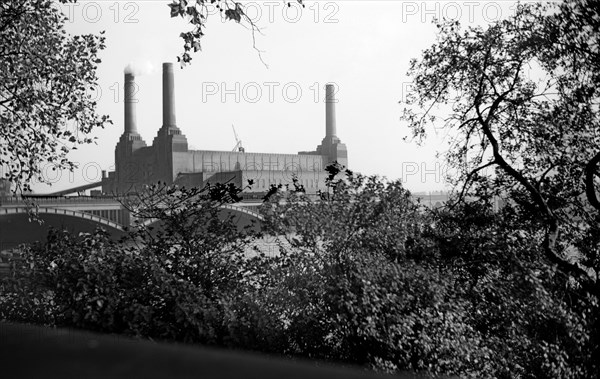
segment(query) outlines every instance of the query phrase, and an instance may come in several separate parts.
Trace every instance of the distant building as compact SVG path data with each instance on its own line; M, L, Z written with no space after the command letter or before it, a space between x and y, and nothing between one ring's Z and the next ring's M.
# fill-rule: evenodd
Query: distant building
M336 135L335 102L333 85L326 85L326 133L320 145L313 151L300 152L296 154L277 154L234 151L190 150L185 136L176 124L173 67L172 63L163 63L163 115L162 126L149 147L137 132L136 113L136 101L133 97L135 85L133 73L125 72L124 131L115 149L115 171L110 173L103 181L102 190L108 194L121 194L136 190L141 185L160 182L190 186L201 186L213 182L232 182L243 188L249 179L254 180L254 186L245 192L266 192L271 184L286 184L292 182L292 178L295 174L308 193L314 193L320 189L325 189L326 166L335 161L345 166L348 165L347 148Z
M442 207L447 204L450 199L452 195L452 192L446 191L423 191L419 192L412 192L411 194L412 198L418 200L421 204L430 208L438 208ZM506 200L498 196L494 196L492 199L492 204L494 211L498 211L502 209L506 204ZM473 200L473 197L466 196L465 200L468 201Z
M432 191L428 192L423 191L419 192L411 192L413 199L417 199L422 204L430 208L440 208L449 200L450 196L450 192L442 191Z

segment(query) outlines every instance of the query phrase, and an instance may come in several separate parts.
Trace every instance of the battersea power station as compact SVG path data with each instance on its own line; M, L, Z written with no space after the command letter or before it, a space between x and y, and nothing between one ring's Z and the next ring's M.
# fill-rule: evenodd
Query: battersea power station
M123 236L130 225L139 220L118 200L123 195L135 192L143 186L159 182L190 187L202 187L209 183L234 183L245 191L244 202L222 205L224 214L233 216L238 226L254 225L253 221L260 220L261 216L257 209L263 194L274 184L289 184L295 176L309 195L325 189L325 179L329 176L325 169L332 161L348 166L347 150L336 134L334 85L326 85L325 112L325 136L316 149L295 154L278 154L245 152L239 143L235 151L190 150L185 136L176 121L173 64L164 63L162 78L162 124L150 146L140 137L136 120L135 81L133 73L125 72L124 129L115 149L115 171L102 176L100 181L48 194L29 195L35 201L38 217L43 220L42 224L29 222L30 204L18 197L0 194L0 252L15 248L21 244L45 240L51 228L79 233L92 233L101 226L115 238ZM422 198L431 205L443 198L430 195ZM82 191L100 187L102 191L93 190L88 197ZM247 182L253 180L253 185L248 189ZM151 223L157 220L144 220Z
M272 184L290 184L295 175L308 193L315 193L320 189L324 189L327 172L323 170L329 164L336 161L344 166L348 166L347 149L337 136L336 127L334 85L326 84L325 113L325 136L315 150L299 152L298 154L277 154L245 152L242 148L232 151L190 150L185 136L176 121L176 111L173 64L164 62L162 76L162 124L150 146L140 137L136 120L135 79L133 73L125 71L124 129L115 149L115 170L102 180L102 192L106 194L123 194L134 191L140 186L160 182L191 187L201 187L208 183L223 182L233 183L240 187L245 187L250 179L254 184L244 192L265 193Z

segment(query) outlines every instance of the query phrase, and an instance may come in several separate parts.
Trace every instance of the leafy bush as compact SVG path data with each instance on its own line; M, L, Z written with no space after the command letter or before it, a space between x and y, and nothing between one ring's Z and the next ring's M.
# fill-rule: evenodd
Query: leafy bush
M23 248L21 266L16 268L12 277L5 280L0 314L2 318L18 321L31 321L107 332L181 341L220 344L224 341L227 329L222 323L226 302L243 273L242 254L246 241L252 238L249 232L238 231L231 219L219 217L218 208L224 202L230 201L236 190L224 186L211 187L204 190L172 188L155 185L135 199L129 199L128 204L139 221L123 241L113 241L103 231L75 236L63 231L52 231L46 243ZM158 221L158 227L143 221Z
M297 184L290 190L275 188L264 205L262 231L279 239L279 255L245 254L258 233L237 229L231 219L218 214L220 204L237 200L239 190L226 185L192 190L156 186L128 203L138 221L127 239L112 242L104 231L76 236L54 230L46 243L25 248L10 277L3 280L0 313L2 319L75 327L135 336L215 345L362 365L388 372L407 370L464 377L491 378L583 378L595 376L594 354L598 354L598 304L582 288L543 259L538 221L510 205L495 213L485 201L468 203L440 211L430 211L415 204L399 183L360 176L334 165L327 190L316 199L308 197Z

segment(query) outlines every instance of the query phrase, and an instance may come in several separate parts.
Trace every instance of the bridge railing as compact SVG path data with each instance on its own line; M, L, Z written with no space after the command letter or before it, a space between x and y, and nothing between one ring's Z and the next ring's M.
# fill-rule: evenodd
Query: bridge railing
M46 196L40 195L38 196L0 196L0 205L15 204L24 204L25 200L37 203L38 204L60 204L78 202L115 202L116 198L110 195L102 196Z

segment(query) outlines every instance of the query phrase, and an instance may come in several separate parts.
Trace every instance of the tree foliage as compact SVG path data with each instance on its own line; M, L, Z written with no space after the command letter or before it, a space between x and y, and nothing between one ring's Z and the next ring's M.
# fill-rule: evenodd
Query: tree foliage
M328 167L327 189L314 199L295 181L291 187L272 186L262 208L262 231L278 242L278 253L272 256L249 249L260 234L236 228L231 218L219 214L220 205L241 200L242 192L230 184L195 189L155 186L128 203L137 220L128 239L117 244L102 233L75 237L62 232L50 235L48 242L25 250L19 269L1 283L0 318L89 328L132 335L217 345L363 365L387 372L406 370L478 378L598 378L600 355L600 308L598 302L598 199L598 99L597 95L598 13L589 1L571 1L555 5L525 5L512 17L485 28L461 29L457 22L441 22L438 42L411 64L416 86L412 107L404 113L416 137L425 137L427 122L439 123L454 136L446 158L457 174L457 196L449 207L430 211L414 201L400 183L354 173L338 165ZM506 199L503 208L492 207L495 195Z
M74 169L74 163L68 159L67 153L78 145L93 142L87 135L95 128L102 127L109 121L107 116L99 116L96 112L96 103L90 96L97 82L96 70L100 61L98 55L104 47L104 37L100 35L68 35L64 28L66 17L59 8L58 3L50 0L16 1L2 1L0 8L0 102L0 163L3 167L4 176L16 185L18 189L29 190L31 180L45 181L42 170L45 163L50 162L58 169Z
M431 123L453 135L446 158L457 174L455 184L459 186L459 202L468 194L481 198L501 196L519 204L522 212L529 212L544 232L536 237L544 248L546 259L560 270L569 275L596 297L600 295L600 258L598 246L598 219L600 207L597 197L600 130L598 84L599 15L594 1L574 0L554 5L527 4L520 7L514 16L484 28L480 27L461 29L457 22L446 22L439 24L438 42L424 52L422 58L412 62L410 73L414 77L415 93L404 115L416 137L424 137L427 125Z
M191 51L196 52L201 50L201 39L205 34L208 18L215 10L224 20L231 20L246 27L251 30L253 41L253 46L258 52L260 58L260 50L256 49L255 37L255 33L261 31L253 21L245 12L245 7L243 3L232 0L174 0L169 5L171 17L180 17L188 21L192 26L192 30L183 32L180 35L184 42L184 52L176 58L183 65L188 64L192 61ZM300 4L304 7L303 0L296 0Z
M222 322L232 293L244 276L243 254L248 240L252 238L251 230L239 230L231 217L219 215L220 206L236 197L239 189L223 185L212 186L202 190L154 185L127 202L136 221L126 238L120 241L112 241L106 232L99 231L93 234L72 235L65 231L51 231L46 243L25 248L21 260L15 260L11 278L4 281L0 309L0 317L18 321L33 321L54 325L84 328L97 331L172 340L210 344L224 344L228 331Z
M599 319L595 315L597 307L585 291L574 287L571 278L547 263L543 247L538 243L543 232L540 223L531 222L530 215L521 212L518 206L508 204L499 211L495 211L484 201L473 201L457 205L452 209L441 209L436 217L436 227L431 236L439 250L441 264L450 265L465 299L469 304L470 324L478 332L488 348L494 353L489 362L488 376L498 378L529 377L535 378L574 377L582 378L595 377L597 370L595 356L598 351L596 326Z
M286 316L290 352L310 357L359 364L390 372L409 370L440 374L480 375L490 352L468 322L467 302L460 297L453 272L435 263L436 250L424 236L431 220L414 201L399 182L386 183L375 177L367 177L330 165L329 191L321 193L319 200L311 201L302 191L278 192L265 206L266 221L264 226L271 234L283 236L280 267L271 274L277 279L271 292L276 298L269 301L280 306L280 313Z
M457 191L454 205L444 217L448 236L441 236L442 252L469 270L465 285L478 315L475 325L492 344L493 351L506 351L505 371L496 371L496 377L598 377L598 298L600 294L598 227L600 204L597 199L599 151L598 84L599 19L597 2L573 0L554 4L527 4L520 7L514 16L485 27L461 28L457 22L440 22L437 42L411 63L410 74L414 77L415 91L403 113L415 137L422 142L431 123L452 138L445 158L454 171ZM506 206L496 216L480 212L490 205L494 197L503 197Z
M598 351L597 314L585 290L574 287L569 276L561 275L543 259L544 251L538 242L541 222L512 204L495 213L485 201L467 203L450 209L431 212L414 202L401 184L363 176L335 166L329 168L328 190L313 199L296 183L290 188L276 187L263 206L262 231L278 241L278 254L270 255L252 249L258 235L251 229L238 229L231 218L218 213L221 205L240 199L240 190L226 184L197 189L155 186L127 203L137 219L127 239L117 243L101 232L76 236L63 232L52 233L46 243L25 249L11 277L1 280L0 318L75 327L138 336L256 350L264 352L361 365L385 372L412 371L437 375L484 378L591 378L597 370L594 355Z

